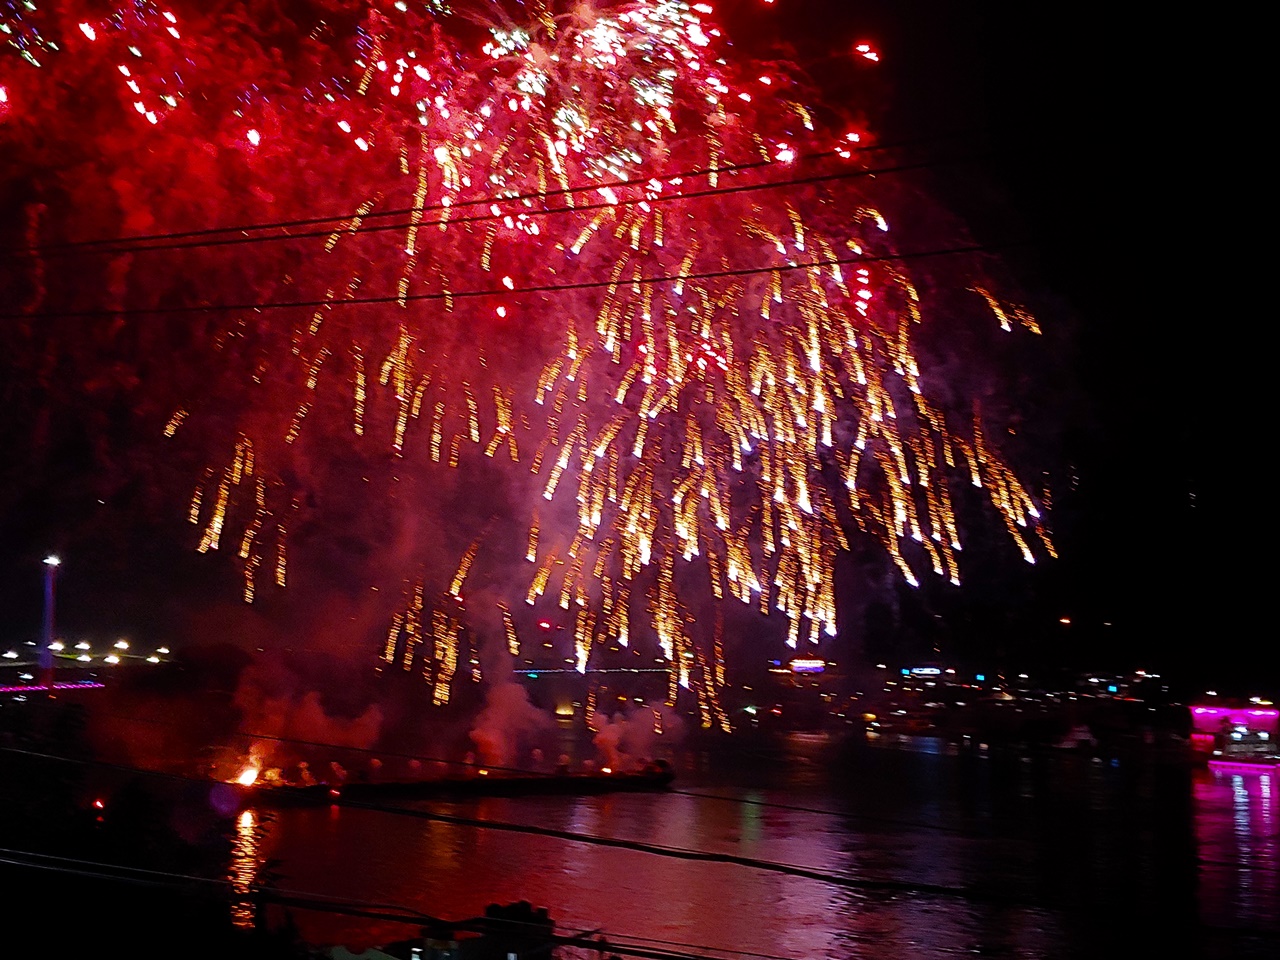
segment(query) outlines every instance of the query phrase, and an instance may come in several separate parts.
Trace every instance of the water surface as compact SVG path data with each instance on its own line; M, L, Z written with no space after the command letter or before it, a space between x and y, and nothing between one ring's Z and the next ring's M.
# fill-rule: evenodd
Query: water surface
M677 948L712 957L858 958L953 957L1076 958L1108 956L1280 957L1280 862L1277 858L1277 785L1272 774L1219 775L1181 763L1066 755L1028 757L960 747L925 738L875 745L843 742L820 735L797 735L686 752L675 758L678 774L672 791L581 797L492 798L450 803L407 803L398 811L340 807L259 811L242 818L239 875L245 878L267 857L280 860L281 887L350 900L396 905L452 920L479 915L488 903L524 900L548 908L560 932L599 931L620 942ZM401 924L299 910L293 917L310 942L360 946L404 938L416 931ZM573 838L506 831L422 819L421 812L549 829ZM674 851L699 851L751 861L728 863L683 859ZM591 837L625 841L642 848L599 845Z

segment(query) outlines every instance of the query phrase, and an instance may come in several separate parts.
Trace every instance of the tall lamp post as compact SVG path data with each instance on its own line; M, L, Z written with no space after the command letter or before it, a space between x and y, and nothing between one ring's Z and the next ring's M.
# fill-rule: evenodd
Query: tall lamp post
M56 574L61 561L55 554L44 558L45 569L44 592L44 608L40 662L42 670L42 682L45 687L46 696L52 696L54 688L54 651L52 647L54 640L54 611Z

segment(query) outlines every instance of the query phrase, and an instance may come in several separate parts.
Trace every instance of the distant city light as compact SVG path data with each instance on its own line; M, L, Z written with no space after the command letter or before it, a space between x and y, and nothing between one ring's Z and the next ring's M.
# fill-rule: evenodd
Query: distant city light
M792 672L797 673L819 673L824 672L826 665L826 661L818 658L797 658L790 661L789 665Z

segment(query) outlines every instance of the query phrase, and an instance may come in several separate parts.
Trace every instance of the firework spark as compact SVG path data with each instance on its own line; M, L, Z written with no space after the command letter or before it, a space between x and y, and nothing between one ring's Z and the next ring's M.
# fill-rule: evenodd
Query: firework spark
M293 467L314 432L387 451L395 478L500 468L529 498L519 505L524 571L499 606L508 651L519 654L518 616L556 606L572 615L575 668L585 672L606 647L651 641L669 666L669 700L690 689L706 725L728 726L717 692L725 681L724 618L700 625L693 611L705 596L782 618L789 647L810 648L838 630L832 567L853 532L876 539L911 585L924 569L959 584L961 539L953 484L981 487L1028 563L1051 548L1038 500L1003 459L977 414L944 409L919 358L918 334L954 302L936 291L950 281L1007 332L1040 330L1027 310L998 296L989 280L900 244L889 212L911 195L864 175L876 166L863 134L819 123L792 71L732 63L709 5L645 0L625 4L492 6L479 48L457 39L440 4L368 3L360 22L295 24L301 57L267 72L268 50L244 26L138 2L98 22L9 4L0 25L22 62L0 77L13 114L44 88L16 67L114 78L99 89L162 159L182 140L228 155L224 167L193 165L185 191L225 190L229 169L258 196L306 197L305 217L239 231L200 233L200 206L165 217L160 191L139 185L147 171L119 175L117 195L141 206L165 236L103 248L116 312L225 304L201 328L206 361L221 379L204 397L186 397L163 427L168 437L193 433L226 451L204 473L188 506L201 551L221 550L234 527L247 602L256 598L264 571L285 584L287 532L305 483ZM496 536L472 532L452 571L427 569L408 586L382 646L385 661L422 673L436 704L447 704L468 619L462 586ZM174 262L189 287L175 304L153 271ZM222 35L240 59L229 64L188 37ZM244 287L254 298L229 302L227 291Z

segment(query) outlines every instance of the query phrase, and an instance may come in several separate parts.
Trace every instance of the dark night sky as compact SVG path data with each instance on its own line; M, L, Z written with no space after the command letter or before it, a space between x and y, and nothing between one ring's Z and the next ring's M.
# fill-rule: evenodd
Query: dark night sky
M792 46L833 100L874 98L878 111L868 118L885 140L977 130L963 142L988 158L936 174L932 186L982 242L1031 241L1008 252L1008 264L1055 333L1046 336L1044 407L1058 411L1052 438L1029 446L1059 459L1045 468L1079 478L1075 488L1058 490L1054 525L1062 559L1028 571L1003 568L975 576L960 593L925 590L914 600L916 616L943 616L945 640L956 651L993 644L1032 662L1204 669L1204 681L1217 683L1238 657L1261 651L1261 637L1244 635L1217 607L1231 562L1212 540L1202 491L1207 429L1203 383L1189 383L1188 371L1196 368L1182 288L1184 267L1165 254L1175 219L1155 173L1167 169L1168 138L1188 83L1176 49L1150 40L1143 23L1117 21L1108 5L922 0L782 0L771 6L753 0L730 9L727 32L751 52ZM115 556L98 573L85 570L69 555L60 608L64 624L131 632L160 621L177 596L139 595L136 584L160 587L169 575L196 584L195 596L237 595L233 577L214 583L186 546L161 544L164 524L147 517L133 537L153 548L148 559ZM39 623L40 556L73 544L76 517L93 515L93 503L63 496L53 475L44 494L26 498L0 520L0 615L5 641L33 635ZM873 67L846 55L861 40L882 51L883 64ZM1206 655L1202 646L1211 630L1240 637L1239 646L1216 642Z

